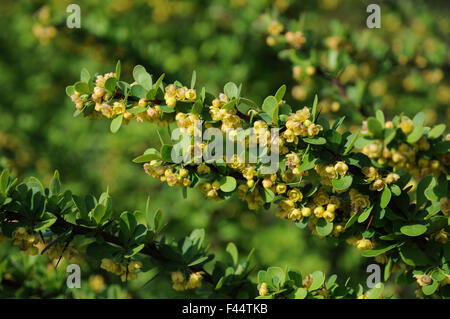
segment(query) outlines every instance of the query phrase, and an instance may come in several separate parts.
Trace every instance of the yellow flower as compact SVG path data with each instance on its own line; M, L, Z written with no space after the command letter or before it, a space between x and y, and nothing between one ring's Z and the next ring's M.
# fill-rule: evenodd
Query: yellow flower
M197 172L201 175L205 175L210 173L211 170L210 169L205 163L201 163L197 168Z
M264 296L267 295L268 290L267 288L267 284L264 282L263 282L260 287L259 290L259 294L260 296Z
M283 31L284 27L281 23L277 21L272 21L274 22L271 22L267 29L268 33L272 35L278 35Z
M422 274L417 274L412 277L416 278L416 282L421 286L429 285L431 282L432 281L430 276Z
M278 184L276 186L276 192L279 194L281 194L286 192L287 188L286 184L282 183Z
M324 217L323 216L323 215L325 211L325 209L321 206L319 206L315 208L314 211L314 215L318 218Z
M298 220L302 218L302 214L300 209L296 208L295 208L288 214L288 218L292 219L293 220Z
M298 189L294 188L294 189L289 190L287 194L290 200L295 201L293 202L301 201L303 198L303 194Z
M371 184L370 188L371 190L382 191L385 187L386 186L385 182L381 179L377 179Z
M202 281L203 275L202 277L203 272L200 271L200 272L191 273L189 277L189 279L186 286L189 289L200 288L202 285Z
M169 96L165 95L165 101L167 106L170 107L175 107L176 103L176 97L174 96Z
M307 217L309 217L310 216L312 212L311 213L311 208L307 207L303 207L301 212L302 214L302 216Z
M323 214L323 218L329 222L333 221L335 217L335 216L334 212L333 212L326 210Z
M334 168L337 173L342 176L346 174L348 169L348 167L345 162L340 161L335 164Z
M91 275L89 278L89 284L92 290L96 291L94 292L99 292L103 290L104 288L104 278L100 275Z
M368 239L367 239L364 238L357 241L356 240L356 245L357 249L361 250L365 250L373 248L373 246L372 242Z
M406 117L405 117L399 125L400 128L405 135L409 134L413 129L414 127L412 120Z
M194 89L190 89L188 90L187 90L185 94L185 98L190 101L195 101L196 97L197 97L196 92L196 90Z
M183 283L185 280L184 274L179 271L175 272L172 272L171 274L171 278L173 283Z

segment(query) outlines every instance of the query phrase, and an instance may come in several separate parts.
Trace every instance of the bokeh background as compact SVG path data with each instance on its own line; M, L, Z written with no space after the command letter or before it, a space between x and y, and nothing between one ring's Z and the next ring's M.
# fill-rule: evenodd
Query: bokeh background
M304 1L284 0L56 0L1 0L0 9L0 168L9 167L18 178L35 176L48 183L55 169L59 170L64 187L78 194L92 193L98 195L108 187L117 210L144 209L149 194L152 209L161 208L165 213L168 237L178 238L186 235L196 228L205 228L212 252L224 259L227 242L233 241L244 256L255 247L254 262L258 270L272 265L300 270L304 276L315 270L322 270L328 274L339 273L355 282L365 282L367 261L360 258L354 249L343 244L337 247L275 217L272 210L252 212L236 198L218 203L205 200L199 191L189 190L188 199L183 199L181 191L157 182L144 173L140 165L130 162L147 148L159 146L155 127L151 125L129 125L114 135L110 133L108 121L89 121L73 117L73 106L64 88L78 80L81 68L85 67L93 74L113 71L117 59L122 60L122 76L130 81L133 65L142 64L154 75L166 73L166 80L189 83L193 69L197 71L197 83L212 92L219 92L226 82L243 83L243 94L258 102L284 84L288 86L287 100L295 108L310 104L314 96L309 94L300 101L291 89L299 84L292 76L292 63L276 48L266 45L266 34L260 23L265 17L295 19L307 16L304 28L328 36L333 30L331 21L337 21L377 50L384 50L379 59L387 59L394 39L400 39L413 59L417 49L429 45L429 69L442 75L437 82L428 84L424 75L411 66L410 80L395 87L394 102L387 103L378 95L371 101L388 112L404 112L409 115L424 109L430 121L449 122L448 45L449 34L448 5L446 1L380 1L382 9L382 29L369 31L365 26L367 1L339 0ZM6 242L0 246L0 277L13 285L0 285L0 297L95 298L181 298L187 296L173 290L167 280L158 278L142 288L151 273L125 286L117 278L91 266L88 260L82 266L82 288L69 290L65 284L66 275L64 263L56 269L42 256L25 256ZM81 6L81 29L69 29L66 25L66 8L71 2ZM389 291L397 296L409 296L410 291L395 291L388 285ZM359 117L350 117L344 124L351 126L358 123ZM341 112L353 114L356 110L348 109L341 102ZM335 119L339 115L329 111L325 116Z

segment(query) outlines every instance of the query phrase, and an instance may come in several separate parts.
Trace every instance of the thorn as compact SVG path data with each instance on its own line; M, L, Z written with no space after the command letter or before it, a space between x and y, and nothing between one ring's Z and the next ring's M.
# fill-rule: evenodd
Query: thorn
M366 228L367 231L373 219L373 215L372 215Z

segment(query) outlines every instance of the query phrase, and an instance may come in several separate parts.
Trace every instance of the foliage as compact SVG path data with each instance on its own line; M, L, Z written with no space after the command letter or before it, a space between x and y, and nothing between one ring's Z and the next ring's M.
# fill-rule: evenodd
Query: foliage
M127 124L133 117L139 122L154 122L168 127L172 121L189 136L195 136L194 120L203 120L206 127L218 127L227 137L232 136L233 143L243 139L247 151L249 130L254 129L280 160L280 170L276 173L264 173L267 168L260 156L255 164L248 164L236 154L230 163L226 156L210 163L199 163L194 157L188 163L175 164L171 156L172 145L162 142L161 150L149 149L134 162L145 162L144 170L154 177L167 182L169 186L197 187L209 198L215 200L227 199L234 192L247 202L250 209L269 208L272 202L279 205L278 216L294 221L301 228L308 226L319 237L335 236L335 240L345 240L363 251L363 256L376 257L377 261L397 267L407 265L405 276L426 276L432 272L448 273L448 257L445 249L448 238L448 196L449 136L444 136L445 126L424 127L425 115L419 112L412 120L405 116L397 116L386 122L383 112L378 111L357 134L338 133L337 129L342 121L337 121L332 125L317 112L317 96L311 111L308 107L291 114L290 107L283 100L284 86L273 96L266 97L261 107L247 98L241 97L238 86L230 82L224 86L224 91L217 98L202 89L199 95L195 89L195 72L189 89L180 83L165 85L161 75L154 85L151 77L142 66L136 66L133 73L135 81L131 85L119 80L120 61L114 73L77 83L66 90L78 108L75 114L93 118L103 117L112 118L111 131L116 132L121 123ZM208 142L196 142L193 138L189 154L196 147L202 150L208 148ZM448 278L444 275L426 295L434 294L440 283L445 286ZM268 131L270 126L280 129L280 136ZM113 124L120 120L117 130ZM115 83L110 88L108 82Z

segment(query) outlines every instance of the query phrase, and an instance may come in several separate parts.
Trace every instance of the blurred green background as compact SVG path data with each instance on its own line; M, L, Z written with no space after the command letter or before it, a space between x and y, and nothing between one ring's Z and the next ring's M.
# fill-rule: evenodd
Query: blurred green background
M122 76L130 81L133 65L142 64L154 75L166 73L166 81L179 80L188 84L193 70L197 71L197 83L212 92L219 92L227 81L243 83L243 94L258 102L285 83L290 88L296 84L292 77L292 64L279 58L276 50L267 46L265 36L254 23L264 14L294 19L307 12L311 17L309 27L326 33L328 22L335 18L357 33L365 29L367 1L322 0L318 1L270 0L69 0L28 1L2 0L0 4L0 85L2 96L0 100L0 168L9 167L20 179L34 175L48 183L55 169L59 169L64 187L78 194L99 194L108 187L117 210L144 209L148 194L153 209L161 208L165 213L168 237L178 238L186 235L196 228L205 228L212 252L224 259L226 243L234 241L243 255L256 248L254 261L258 270L271 265L300 270L305 275L317 269L329 273L339 273L355 282L365 282L365 268L367 261L361 259L354 249L343 245L336 248L287 222L276 218L273 211L250 212L237 198L218 203L205 200L199 191L189 190L188 200L183 200L181 191L156 181L144 173L141 166L130 161L147 148L159 146L155 127L148 125L129 125L115 135L110 134L107 120L93 121L72 117L73 105L65 93L65 87L78 80L80 70L85 66L92 74L112 71L118 58L122 60ZM142 288L150 273L124 287L117 278L91 266L88 261L82 266L83 288L70 290L65 285L66 274L64 264L55 271L45 257L22 256L16 248L5 242L0 247L0 276L14 285L0 285L0 296L4 297L155 298L175 298L187 296L173 290L167 280L158 278ZM449 13L445 1L427 2L414 1L413 7L420 4L421 14L427 17ZM405 21L401 28L409 29L417 11L400 9L394 2L384 1L390 13ZM66 8L72 2L81 6L81 29L69 29L66 25ZM447 49L449 22L436 34ZM292 107L300 107L310 102L313 96L300 103L287 96ZM443 74L448 73L448 52L443 63ZM104 278L104 289L91 289L100 287L98 273ZM390 32L386 31L376 33L377 39ZM404 103L405 112L409 112L410 104Z

